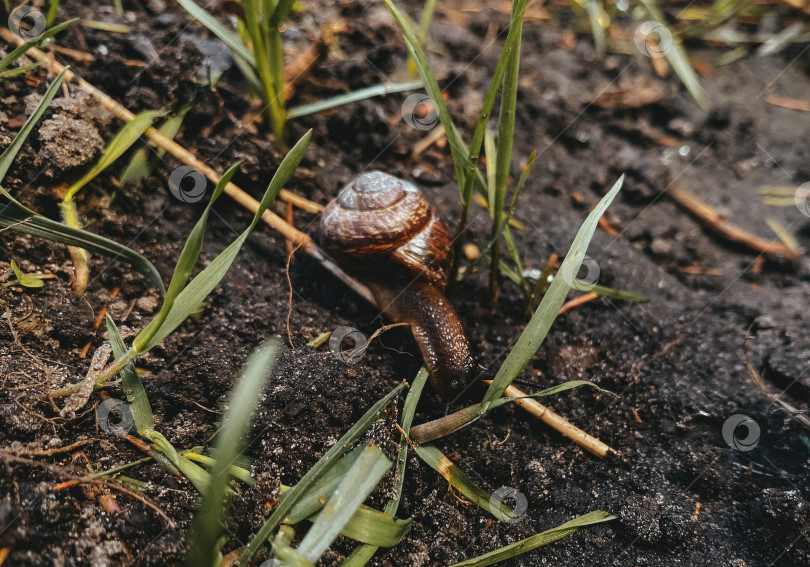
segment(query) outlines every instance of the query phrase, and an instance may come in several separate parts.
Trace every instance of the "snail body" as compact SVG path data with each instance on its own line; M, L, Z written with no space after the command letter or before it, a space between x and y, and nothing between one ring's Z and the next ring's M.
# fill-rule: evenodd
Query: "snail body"
M475 376L475 365L468 339L457 315L444 295L452 262L452 241L449 230L415 185L378 171L361 174L341 190L336 198L327 205L322 214L320 230L321 241L343 267L361 279L369 288L382 311L391 321L408 323L429 371L431 384L443 399L450 399Z

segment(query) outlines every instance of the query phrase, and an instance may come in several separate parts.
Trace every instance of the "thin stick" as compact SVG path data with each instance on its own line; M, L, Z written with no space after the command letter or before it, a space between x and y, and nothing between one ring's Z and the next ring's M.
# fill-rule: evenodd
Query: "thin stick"
M308 234L297 230L268 209L261 218L264 222L300 247L306 253L315 259L325 268L373 305L373 296L368 288L347 274L322 251ZM154 145L165 150L177 159L201 172L214 184L218 183L220 174L175 142L161 134L157 129L150 127L145 132L146 138ZM118 118L126 122L132 121L134 114L110 97L68 69L64 76L64 82L75 81L78 86L96 98L101 104ZM258 210L259 202L230 181L225 188L225 193L245 208L254 213ZM47 63L50 70L56 74L67 69L38 49L32 48L26 53L33 58ZM19 45L25 42L5 28L0 30L0 37L9 42ZM301 198L285 190L281 190L287 197L301 202Z
M596 299L599 297L598 294L591 292L575 298L570 300L563 305L558 312L558 316L561 315L574 308Z
M800 255L800 251L792 250L782 243L764 239L727 222L710 206L700 200L685 189L678 187L671 187L668 191L668 195L677 203L686 209L706 224L716 232L730 241L744 245L756 251L790 259L795 259Z
M521 408L538 418L544 423L575 442L598 457L603 458L609 453L619 454L615 450L603 442L575 426L549 408L541 404L532 398L522 398L515 401ZM528 395L511 384L505 391L505 395L509 397L516 397ZM492 380L484 380L483 382L489 384Z

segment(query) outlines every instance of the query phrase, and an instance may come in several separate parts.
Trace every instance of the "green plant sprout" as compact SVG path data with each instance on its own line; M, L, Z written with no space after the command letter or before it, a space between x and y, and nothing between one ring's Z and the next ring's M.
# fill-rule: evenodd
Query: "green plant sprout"
M410 81L376 85L316 102L288 109L286 103L281 27L287 19L294 5L294 0L241 0L241 14L237 20L237 34L232 31L192 0L177 0L182 7L229 48L236 64L248 84L262 100L270 128L279 146L287 148L287 124L288 120L376 96L410 90L421 87L421 81Z
M16 280L12 280L3 284L6 288L15 285L20 285L27 288L39 288L44 286L43 276L35 274L24 274L19 267L15 260L11 259L10 264L15 276Z

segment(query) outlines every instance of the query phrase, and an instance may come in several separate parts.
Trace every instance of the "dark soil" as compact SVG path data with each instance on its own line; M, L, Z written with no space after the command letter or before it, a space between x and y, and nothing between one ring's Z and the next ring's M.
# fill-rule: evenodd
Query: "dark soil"
M794 207L768 207L754 191L761 185L797 186L810 178L810 115L766 103L767 94L807 99L810 87L807 45L793 44L769 56L750 55L703 78L711 106L703 112L675 78L657 78L648 58L638 54L598 57L583 22L563 3L553 3L525 25L513 174L534 148L539 156L515 216L528 227L514 233L527 267L542 269L551 253L564 254L589 208L623 172L625 188L607 215L619 237L598 230L587 254L598 264L602 284L643 294L649 300L638 304L600 299L562 315L522 379L543 388L569 379L587 379L618 394L617 399L580 388L547 400L556 411L615 448L621 456L600 460L510 405L436 444L483 488L514 487L527 498L528 512L518 524L501 524L450 494L446 481L415 457L410 458L399 517L415 519L402 545L376 554L376 565L448 565L534 534L599 508L619 517L511 561L509 565L810 566L810 451L802 425L764 395L746 366L763 375L766 388L797 409L806 411L810 392L810 261L767 258L715 235L664 195L676 183L721 211L731 223L772 239L764 217L778 218L804 249L810 246L810 219ZM107 485L82 485L53 491L55 483L140 459L144 454L122 438L104 434L94 418L99 396L69 420L39 396L80 381L107 334L93 325L105 304L129 341L157 311L156 291L128 266L93 255L89 290L79 297L70 286L72 265L64 247L6 230L0 234L2 260L55 275L39 290L0 286L0 557L8 549L7 565L178 565L199 497L189 482L151 461L126 473L147 485L143 495L166 515ZM384 323L378 312L301 253L289 269L293 293L290 305L284 239L262 225L251 237L227 277L209 298L205 309L138 362L160 431L179 449L208 444L242 362L265 337L288 334L291 341L266 392L248 450L258 485L242 489L235 502L226 553L246 543L275 505L279 483L294 484L367 408L399 382L413 378L422 361L408 332L394 328L375 341L355 367L305 343L321 333L349 324L369 336ZM105 4L65 0L59 18L77 17L129 24L129 35L74 27L60 35L59 44L94 54L90 65L69 61L82 77L134 111L194 103L177 140L216 169L243 160L234 182L259 196L283 155L260 123L235 67L228 69L214 89L199 85L209 33L163 0L126 3L123 17ZM406 125L399 112L406 93L361 102L290 123L293 141L311 127L314 141L288 188L322 204L358 172L378 168L420 184L451 226L459 203L448 148L431 147L413 161L410 149L427 134ZM345 20L350 30L337 38L326 61L298 86L291 106L403 76L406 52L400 34L382 4L346 1L307 7L288 24L291 58L316 37L323 23ZM141 186L114 187L119 164L81 191L79 208L90 229L145 253L167 280L185 239L204 206L174 200L166 182L179 163L166 156ZM58 186L79 176L119 126L70 84L71 100L57 100L3 182L26 205L57 219ZM431 33L435 66L442 76L451 110L468 137L498 55L509 15L485 7L469 11L440 3ZM525 323L522 294L511 282L504 283L496 315L486 307L488 273L485 269L458 286L452 298L482 364L496 370ZM0 82L0 141L7 146L51 77L39 69L37 86L21 79ZM243 229L251 215L222 197L212 217L200 265L205 265ZM587 103L607 87L651 83L661 99L637 108L602 108ZM736 413L752 418L759 429L753 450L737 450L724 440L723 426ZM394 407L376 429L375 439L390 453L397 438ZM446 407L432 392L425 392L415 423L441 416ZM488 214L476 207L470 238L484 246L489 234ZM727 49L688 44L699 61L710 62ZM352 546L339 540L323 564L338 564ZM295 225L312 233L315 217L296 211ZM799 18L785 7L779 25ZM633 38L634 22L624 20L625 37ZM101 506L112 493L119 509ZM124 396L115 386L106 395Z

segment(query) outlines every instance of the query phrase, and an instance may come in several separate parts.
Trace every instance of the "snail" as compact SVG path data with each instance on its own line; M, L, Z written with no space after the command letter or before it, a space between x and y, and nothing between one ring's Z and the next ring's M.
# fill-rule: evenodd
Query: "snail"
M408 323L428 369L432 386L443 399L450 400L478 375L468 339L458 316L444 295L452 262L452 240L449 230L415 185L379 171L362 174L347 184L325 208L321 216L320 239L325 248L334 255L339 264L367 285L384 314L393 321Z

